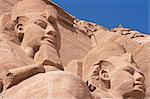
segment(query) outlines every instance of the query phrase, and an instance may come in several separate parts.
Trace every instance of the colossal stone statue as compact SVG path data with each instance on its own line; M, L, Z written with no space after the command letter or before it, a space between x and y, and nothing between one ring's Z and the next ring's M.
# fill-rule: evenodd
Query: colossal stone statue
M127 53L120 57L116 56L111 57L107 59L101 60L97 63L92 66L91 74L91 78L88 83L89 83L89 87L92 92L93 92L93 96L95 96L95 99L100 99L97 97L109 98L116 99L114 98L121 99L143 99L145 95L145 87L144 82L145 78L143 74L144 73L141 73L131 57L131 56L132 55Z
M0 50L1 58L0 56L1 62L0 60L1 69L0 78L1 76L0 85L0 91L2 91L1 96L2 99L17 99L15 98L26 99L32 98L41 99L48 99L46 98L61 99L63 95L65 99L81 99L85 98L88 99L92 99L90 92L87 86L82 80L75 76L69 73L63 72L58 71L49 73L44 73L46 71L59 70L63 70L59 56L59 53L58 53L60 45L60 40L59 42L60 35L57 29L57 25L56 21L57 15L52 14L51 11L56 11L52 5L48 5L46 1L40 0L24 0L14 5L11 16L4 26L2 23L2 31L0 35L1 39L0 40ZM34 95L34 90L29 92L32 89L30 84L37 87L37 83L42 84L40 90L40 86L37 90L38 95ZM23 93L18 96L18 93L15 89L15 84ZM30 89L24 90L27 88L19 87L22 82L23 86L28 84ZM43 73L37 76L32 76L39 73ZM27 6L22 5L26 3L30 4ZM9 97L9 92L14 95ZM47 90L42 88L48 86ZM34 8L39 5L38 9ZM57 87L60 88L58 93ZM26 95L28 91L30 95ZM32 79L28 78L31 77ZM3 22L3 17L2 20Z
M42 73L46 71L45 70L44 67L40 64L38 64L35 62L25 54L24 50L20 47L20 41L16 35L15 31L13 29L13 24L9 23L8 23L0 34L0 79L2 79L2 83L1 86L3 89L4 90L9 88L17 84L23 80L33 75L38 73ZM22 75L23 74L25 75Z
M39 0L34 1L34 0L25 0L16 4L13 9L11 14L5 14L1 16L1 21L0 48L1 58L0 56L1 62L0 60L1 69L0 78L2 79L1 84L1 88L5 89L9 88L23 80L33 75L41 72L45 72L45 70L42 66L46 66L57 67L55 68L50 70L53 70L57 68L59 69L63 69L63 68L60 61L58 53L59 48L57 43L55 42L59 42L58 37L59 34L55 28L57 28L56 24L57 12L55 8L51 5L47 5L45 1ZM38 9L34 8L39 5ZM27 6L23 4L25 4L30 4ZM47 71L49 68L45 67ZM26 75L23 76L24 72ZM52 12L56 12L56 13L52 13ZM34 58L34 60L32 59L30 58Z
M0 99L71 99L145 99L150 97L150 80L149 76L150 52L149 45L150 47L150 37L130 29L120 27L109 30L104 27L92 23L79 20L70 15L50 0L19 0L17 4L14 5L11 12L8 12L0 16L0 93Z
M57 12L56 8L42 0L24 0L22 1L21 1L14 6L12 11L12 15L11 19L16 21L16 30L18 34L19 38L21 38L21 46L25 51L28 56L32 58L38 63L50 68L53 67L51 68L63 69L59 55L60 41L60 34L57 28Z
M139 68L134 61L131 54L127 53L123 46L122 46L118 43L116 43L108 42L104 44L102 48L93 48L82 61L80 60L81 61L74 60L69 63L67 67L64 69L74 73L75 74L80 76L86 83L86 80L89 87L89 88L92 93L94 99L101 99L105 98L112 99L143 99L145 96L145 85L144 80L145 82L145 77L143 73L141 72ZM72 67L70 66L74 66L74 70L70 68ZM82 67L83 68L80 68L81 64L83 64Z

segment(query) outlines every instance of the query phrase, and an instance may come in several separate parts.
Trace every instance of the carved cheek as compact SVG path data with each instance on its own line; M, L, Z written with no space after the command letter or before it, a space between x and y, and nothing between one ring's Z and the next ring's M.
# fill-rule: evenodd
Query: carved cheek
M132 88L133 90L134 79L132 75L127 72L122 70L123 71L118 71L111 76L111 90L113 90L123 93L130 91Z

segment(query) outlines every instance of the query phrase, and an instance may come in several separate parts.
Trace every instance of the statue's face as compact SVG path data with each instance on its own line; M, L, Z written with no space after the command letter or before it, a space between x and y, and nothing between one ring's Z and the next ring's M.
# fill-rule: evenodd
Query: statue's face
M23 34L21 33L23 33L27 35L32 34L30 33L28 34L29 30L31 32L36 32L34 31L38 32L33 34L38 35L45 35L45 32L48 36L49 35L55 34L56 31L52 24L45 18L47 17L44 17L41 13L35 12L31 13L27 13L23 15L25 16L20 16L17 18L17 22L16 29L18 32L19 33ZM52 32L54 33L51 33Z
M111 58L100 61L99 66L99 77L101 85L101 90L107 90L107 92L113 95L115 95L125 97L129 99L141 99L139 98L134 98L138 95L141 95L137 97L144 97L144 91L145 93L144 84L144 80L145 80L144 76L135 65L135 64L129 62L129 61L122 59L120 58L122 57L111 57Z
M45 17L44 19L44 15L43 17L40 13L34 12L32 13L27 13L22 16L18 16L17 20L17 24L16 28L19 32L19 30L24 30L25 31L29 28L30 28L31 25L34 24L42 28L42 29L46 29L48 21L47 21Z
M123 95L121 96L128 97L128 94L131 98L131 96L134 97L134 95L139 94L139 93L143 95L144 95L144 78L145 80L144 76L138 69L135 65L130 63L130 62L123 60L122 60L118 57L112 57L108 59L107 59L102 62L101 63L100 77L102 80L105 84L104 88L106 86L112 94ZM109 82L111 83L106 83L104 82ZM111 85L108 85L109 84Z
M14 14L13 18L15 18L13 19L19 18L18 21L18 23L23 25L25 29L24 31L29 28L30 25L31 27L31 24L34 24L40 27L46 31L47 32L51 31L55 31L52 26L48 26L51 25L53 23L55 23L58 13L56 8L54 6L46 4L47 0L39 0L36 2L33 0L29 1L31 0L23 0L22 2L18 3L19 4L15 6L13 10ZM28 5L29 6L27 6L23 4L28 2L32 3ZM38 4L38 9L37 7ZM20 5L20 9L19 7Z

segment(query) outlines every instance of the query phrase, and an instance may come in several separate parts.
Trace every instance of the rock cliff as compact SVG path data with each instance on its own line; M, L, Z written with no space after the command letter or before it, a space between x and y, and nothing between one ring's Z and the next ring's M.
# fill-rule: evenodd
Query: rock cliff
M0 93L0 99L63 99L87 99L149 99L150 97L150 36L131 29L121 27L117 27L111 30L97 24L80 20L74 17L65 11L55 3L49 0L0 0Z

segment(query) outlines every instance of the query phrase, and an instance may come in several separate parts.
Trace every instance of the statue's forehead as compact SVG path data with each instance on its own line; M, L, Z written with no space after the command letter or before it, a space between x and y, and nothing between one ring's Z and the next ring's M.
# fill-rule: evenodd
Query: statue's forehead
M38 12L33 12L35 13L26 13L16 16L21 18L18 19L18 21L31 22L38 20L41 20L46 21L46 18L42 16L42 14Z
M130 67L134 69L136 71L140 72L138 68L137 68L135 64L131 63L128 61L124 60L119 57L110 57L112 58L105 59L103 64L101 64L105 66L101 66L106 68L109 69L110 69L110 71L122 69L126 67Z
M44 12L45 9L47 5L43 0L24 0L19 2L13 7L12 12L12 19L16 19L16 17L25 13L36 12Z

